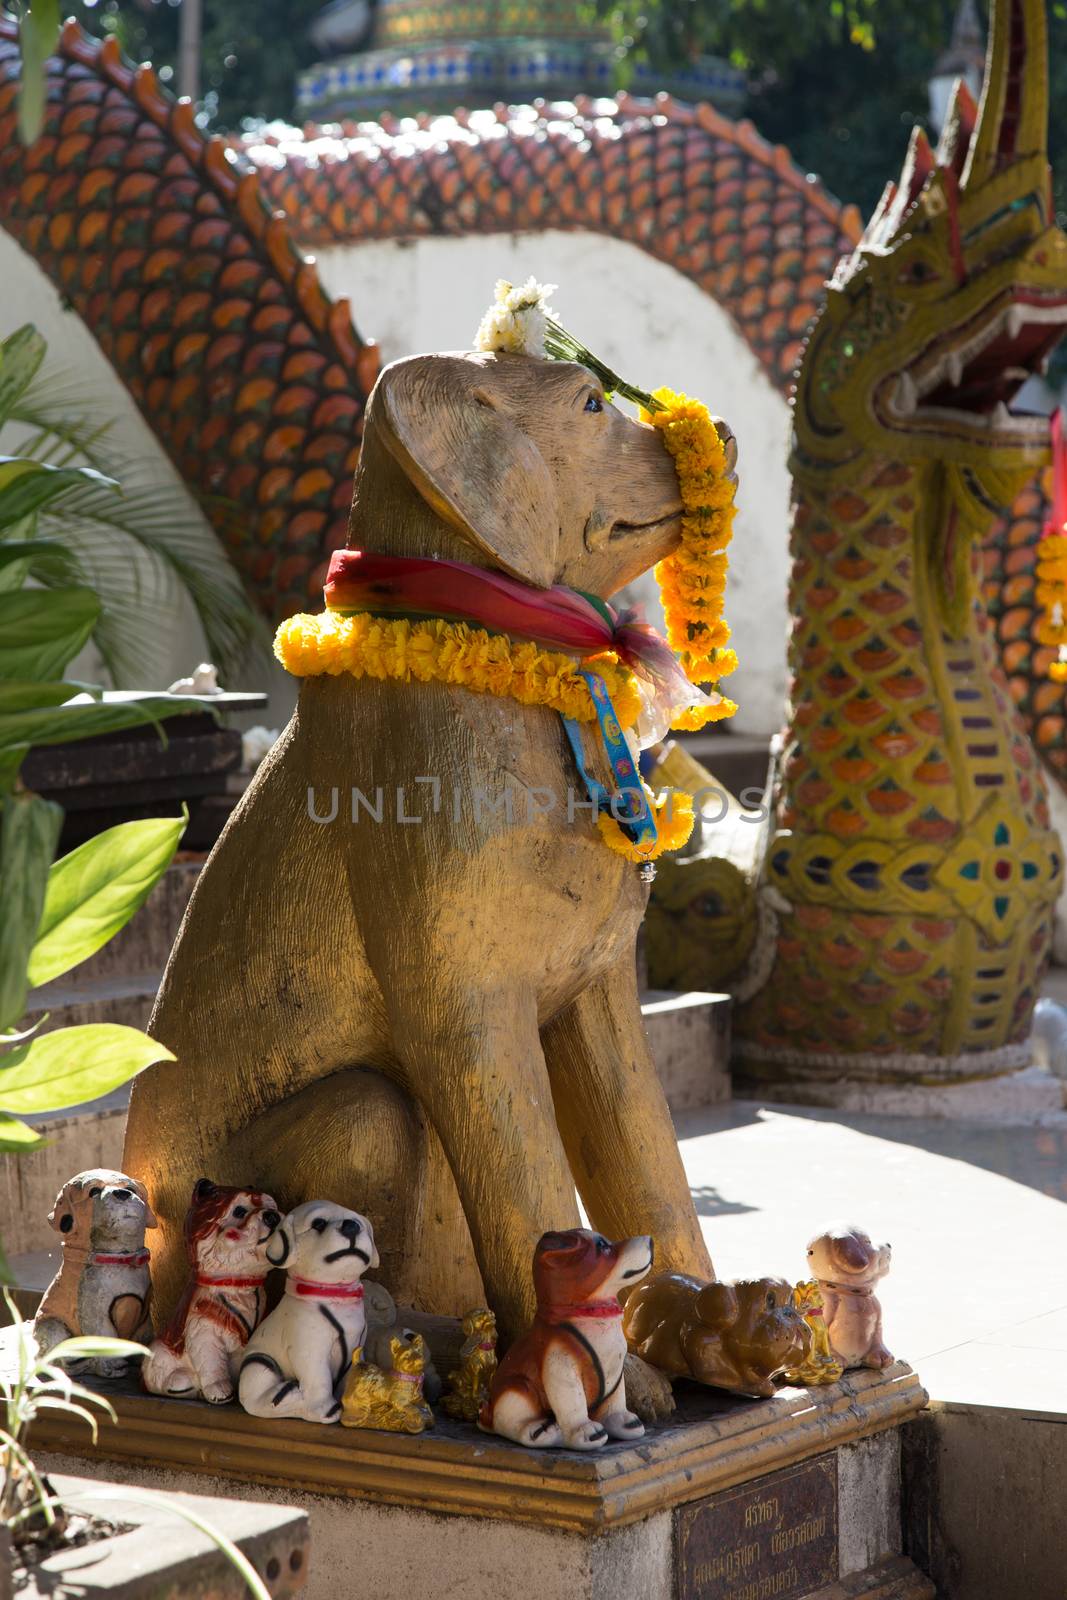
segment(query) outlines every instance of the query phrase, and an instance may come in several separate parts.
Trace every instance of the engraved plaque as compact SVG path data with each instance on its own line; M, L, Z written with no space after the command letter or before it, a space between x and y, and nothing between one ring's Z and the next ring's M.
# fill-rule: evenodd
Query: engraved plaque
M839 1578L836 1453L831 1453L679 1509L675 1514L677 1600L776 1600L780 1597L800 1598Z

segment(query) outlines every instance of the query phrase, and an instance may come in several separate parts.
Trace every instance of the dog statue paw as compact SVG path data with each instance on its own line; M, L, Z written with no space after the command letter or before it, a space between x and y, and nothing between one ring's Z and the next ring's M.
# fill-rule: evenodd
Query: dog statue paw
M479 1419L479 1427L530 1447L560 1446L580 1450L599 1449L611 1439L635 1440L645 1433L641 1420L627 1407L624 1369L627 1352L618 1295L640 1281L652 1266L653 1244L648 1235L613 1244L587 1229L543 1234L534 1253L533 1274L538 1309L532 1327L511 1346L495 1373Z
M476 1423L489 1397L490 1387L498 1366L496 1318L488 1308L478 1308L467 1313L462 1320L463 1341L460 1351L459 1365L448 1376L448 1389L441 1402L446 1414L457 1420Z
M675 1377L685 1376L733 1392L768 1398L775 1393L775 1380L808 1358L812 1334L796 1306L792 1287L782 1278L705 1282L670 1271L641 1284L627 1300L623 1325L629 1348L659 1370Z
M877 1284L890 1271L891 1247L888 1243L874 1244L866 1231L847 1224L832 1225L810 1241L806 1252L810 1269L816 1277L823 1301L829 1345L835 1357L847 1368L864 1367L880 1369L890 1365L894 1359L882 1340L882 1309L874 1291Z
M241 1404L251 1415L331 1423L340 1418L342 1393L353 1355L364 1348L366 1327L362 1273L380 1265L371 1226L365 1217L328 1201L316 1199L297 1206L284 1218L265 1246L269 1264L286 1269L284 1298L251 1335L241 1363L238 1390Z
M43 1355L69 1337L80 1335L119 1337L144 1343L151 1338L149 1252L145 1245L145 1229L157 1227L144 1185L127 1175L107 1169L88 1169L71 1178L60 1191L47 1220L62 1238L62 1265L42 1298L34 1320L34 1333L39 1353ZM75 1365L103 1377L121 1376L128 1370L125 1358L96 1358Z
M355 1352L342 1396L341 1422L344 1426L412 1433L418 1433L433 1425L433 1413L423 1394L423 1380L427 1359L427 1347L421 1335L407 1331L390 1339L388 1368L363 1363L360 1352Z
M797 1308L811 1331L811 1348L807 1359L785 1373L786 1379L790 1385L806 1387L825 1385L836 1381L844 1371L843 1365L834 1355L830 1347L822 1295L817 1280L798 1282L794 1292Z
M265 1279L270 1268L265 1245L282 1217L272 1197L256 1189L221 1186L203 1177L194 1186L182 1229L190 1273L189 1281L170 1320L154 1343L142 1369L142 1383L149 1392L177 1398L200 1398L218 1405L234 1399L236 1368L246 1343L265 1312Z

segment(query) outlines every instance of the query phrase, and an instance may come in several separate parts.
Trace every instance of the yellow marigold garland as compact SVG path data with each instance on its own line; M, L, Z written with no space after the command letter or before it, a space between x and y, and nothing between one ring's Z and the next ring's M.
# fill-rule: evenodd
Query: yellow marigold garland
M597 826L605 843L614 851L637 863L655 859L663 853L679 849L688 841L694 825L693 797L687 793L676 790L657 796L644 784L646 797L656 825L657 837L655 846L649 853L638 850L609 813L604 811L597 817Z
M351 674L356 677L425 682L436 681L515 700L524 705L543 705L583 723L595 720L595 708L574 658L563 653L545 650L533 642L520 642L462 623L435 618L418 621L359 613L348 615L328 611L320 615L298 614L284 621L277 630L273 649L280 662L295 676ZM643 703L634 674L612 653L603 653L589 662L604 680L622 728L633 726Z
M734 486L727 475L724 447L705 404L662 387L653 393L656 409L642 409L642 418L658 429L674 462L683 504L682 535L679 548L654 569L665 614L668 641L691 683L714 685L738 666L735 651L725 648L731 633L721 613L728 567L727 551L735 515ZM671 726L679 730L696 730L708 723L735 715L737 704L715 691L710 706L695 707L678 715Z
M1035 636L1040 644L1057 648L1057 657L1048 668L1049 677L1058 682L1067 682L1067 576L1067 533L1046 533L1037 546L1035 599L1045 610L1035 626Z

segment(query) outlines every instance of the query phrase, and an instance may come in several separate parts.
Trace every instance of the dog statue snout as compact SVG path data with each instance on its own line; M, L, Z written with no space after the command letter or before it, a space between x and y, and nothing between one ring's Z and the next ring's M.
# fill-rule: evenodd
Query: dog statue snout
M361 1231L361 1225L359 1221L354 1218L347 1218L338 1225L338 1231L350 1241L354 1241Z

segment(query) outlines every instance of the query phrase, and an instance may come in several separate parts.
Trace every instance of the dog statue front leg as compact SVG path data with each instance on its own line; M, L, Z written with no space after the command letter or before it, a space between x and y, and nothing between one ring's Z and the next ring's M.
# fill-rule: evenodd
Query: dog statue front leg
M610 1436L604 1424L590 1417L585 1390L573 1351L562 1343L554 1343L545 1356L542 1372L545 1393L562 1435L561 1443L564 1448L587 1450L601 1448Z
M213 1404L223 1404L233 1399L235 1390L230 1354L218 1336L218 1330L202 1316L192 1316L186 1329L185 1346L186 1361L196 1375L198 1386L203 1399Z
M639 1417L627 1408L624 1378L621 1376L613 1391L593 1414L596 1421L602 1425L610 1439L633 1440L642 1437L645 1431L644 1425Z

